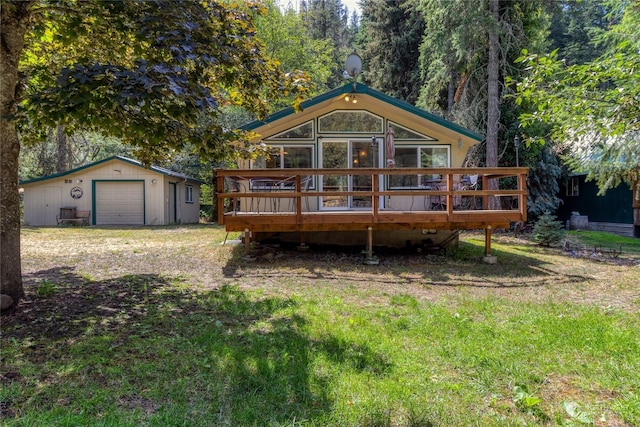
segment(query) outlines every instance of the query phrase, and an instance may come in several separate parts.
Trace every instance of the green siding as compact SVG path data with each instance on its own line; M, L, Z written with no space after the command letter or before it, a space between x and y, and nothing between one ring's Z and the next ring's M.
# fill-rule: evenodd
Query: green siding
M572 212L578 212L582 215L587 215L590 222L605 222L629 224L633 224L633 217L632 200L633 194L631 189L628 185L624 183L613 189L608 190L604 196L597 196L598 190L596 183L592 181L588 182L585 181L586 176L580 176L579 189L579 196L565 196L565 186L561 186L563 192L561 197L564 202L558 211L557 215L560 220L565 221L569 219Z

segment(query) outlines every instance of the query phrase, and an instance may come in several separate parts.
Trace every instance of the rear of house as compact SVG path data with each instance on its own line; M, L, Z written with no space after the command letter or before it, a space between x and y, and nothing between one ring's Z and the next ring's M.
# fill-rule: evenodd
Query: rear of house
M246 124L241 128L254 133L253 143L268 146L269 154L252 160L238 160L238 169L217 170L218 220L229 231L243 231L245 237L259 241L274 238L279 240L306 243L363 245L406 246L443 246L456 241L456 230L474 228L492 229L509 227L509 223L526 220L526 168L463 168L470 148L484 139L481 135L359 83L350 83L301 103L304 110L296 113L291 108L279 111L264 119ZM504 208L489 209L489 197L503 201ZM488 190L489 179L499 181L501 190ZM223 212L225 205L231 211Z
M58 224L68 217L79 212L88 213L88 223L92 225L161 225L179 223L197 223L199 219L199 205L200 181L170 170L158 167L145 168L140 162L120 156L115 156L65 172L27 181L21 183L24 193L24 225L49 226Z

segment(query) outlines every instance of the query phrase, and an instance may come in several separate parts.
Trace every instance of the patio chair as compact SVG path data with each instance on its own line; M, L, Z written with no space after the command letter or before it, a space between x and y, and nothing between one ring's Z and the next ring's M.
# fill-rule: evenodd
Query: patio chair
M228 193L238 193L238 194L247 192L246 186L237 179L227 176L224 178ZM232 213L235 217L238 211L240 206L240 202L239 197L232 197ZM251 199L250 210L253 210L253 199Z

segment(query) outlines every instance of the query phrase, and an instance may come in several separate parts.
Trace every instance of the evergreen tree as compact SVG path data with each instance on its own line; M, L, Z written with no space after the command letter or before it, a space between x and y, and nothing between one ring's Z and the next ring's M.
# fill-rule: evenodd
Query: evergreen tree
M563 239L565 235L563 224L553 215L546 211L539 219L534 226L533 233L533 240L543 246L550 246L558 244Z
M596 37L606 31L609 26L608 11L606 5L600 1L563 0L549 4L549 9L552 16L549 31L549 50L558 50L558 54L568 65L587 63L604 53L605 45L596 43Z
M349 30L349 17L347 8L342 4L341 0L303 0L301 3L300 12L312 39L317 40L325 40L333 46L332 71L327 80L327 85L332 88L342 84L342 75L344 66L344 62L348 54L353 50L353 46L355 39L355 30Z
M418 0L374 0L364 2L362 12L363 29L360 35L360 43L363 60L367 65L365 80L367 84L391 96L402 99L414 105L418 98L421 85L421 75L419 65L419 47L425 30L424 21L421 14L417 8Z
M527 188L529 193L527 199L527 212L537 218L546 212L555 212L563 201L559 198L560 190L559 183L563 175L563 169L559 163L558 158L551 148L550 144L545 144L536 148L539 148L538 161L530 165L530 172L528 176Z

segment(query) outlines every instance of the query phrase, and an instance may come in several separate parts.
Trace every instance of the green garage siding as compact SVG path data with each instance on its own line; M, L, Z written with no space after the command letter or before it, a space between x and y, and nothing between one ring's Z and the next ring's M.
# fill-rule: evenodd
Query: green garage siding
M605 222L627 224L633 224L633 217L632 200L633 194L631 188L626 184L622 183L616 188L608 190L604 196L597 196L598 190L596 183L592 181L588 182L585 181L586 176L572 177L579 179L577 196L566 196L566 186L561 186L562 190L561 198L564 202L559 209L557 215L559 219L565 221L569 219L572 212L578 212L582 215L588 216L589 222Z

